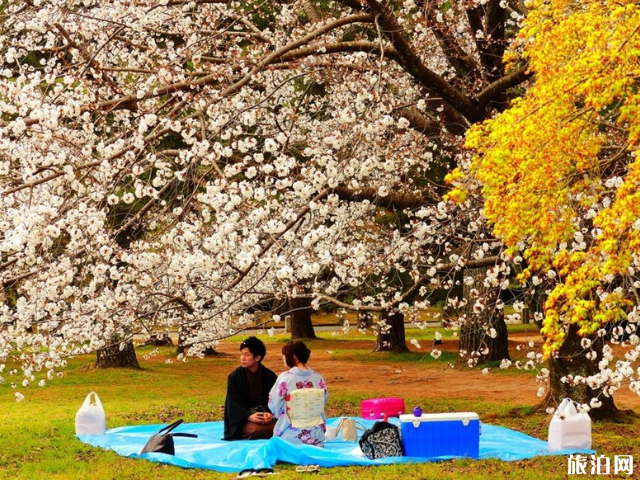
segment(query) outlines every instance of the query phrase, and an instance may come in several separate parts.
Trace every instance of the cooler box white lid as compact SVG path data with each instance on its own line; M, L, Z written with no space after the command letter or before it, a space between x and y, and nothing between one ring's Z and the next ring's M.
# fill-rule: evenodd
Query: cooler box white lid
M432 422L453 421L458 420L462 421L479 420L478 414L474 412L452 412L448 413L441 413L423 414L419 417L417 417L412 414L403 414L399 416L400 422L412 423L417 422Z

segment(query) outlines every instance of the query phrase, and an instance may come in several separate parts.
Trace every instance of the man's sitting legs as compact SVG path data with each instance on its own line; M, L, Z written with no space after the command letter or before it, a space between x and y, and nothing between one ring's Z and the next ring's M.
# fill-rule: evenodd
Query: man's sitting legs
M267 424L260 424L249 421L245 423L242 433L242 439L246 440L265 439L269 439L273 436L273 432L275 424L275 420Z

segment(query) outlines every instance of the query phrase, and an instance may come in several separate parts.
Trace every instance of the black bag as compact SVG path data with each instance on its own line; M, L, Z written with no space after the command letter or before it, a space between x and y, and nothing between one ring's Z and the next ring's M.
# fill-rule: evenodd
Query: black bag
M359 441L360 448L369 459L373 459L396 456L403 456L403 448L399 430L397 426L385 421L377 421L372 427L364 432Z
M158 453L163 453L171 455L175 454L174 442L173 437L182 437L197 438L198 435L186 433L171 433L173 429L174 429L184 421L181 419L163 428L151 437L147 443L140 452L140 454L149 452Z

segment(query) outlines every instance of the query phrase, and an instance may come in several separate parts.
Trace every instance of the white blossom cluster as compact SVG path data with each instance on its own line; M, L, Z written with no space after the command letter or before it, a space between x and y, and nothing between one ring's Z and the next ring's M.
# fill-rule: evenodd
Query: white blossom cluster
M381 35L379 17L341 5L317 24L303 19L297 3L272 3L270 15L249 17L244 12L253 2L139 2L58 0L49 2L7 2L0 34L0 115L0 301L0 368L27 382L15 396L19 401L28 387L55 378L69 357L114 345L123 348L135 337L179 329L191 355L200 355L234 332L263 318L259 306L291 298L307 298L315 309L328 302L357 311L391 311L410 317L430 305L429 296L438 291L469 287L469 297L448 296L447 307L479 316L503 306L483 293L488 289L505 289L512 271L504 255L480 278L461 279L464 271L500 255L502 246L492 238L481 216L481 198L476 194L461 206L442 200L444 173L456 165L468 165L469 155L462 150L464 129L476 118L439 94L428 80L406 70L395 45ZM426 10L414 2L403 2L402 7L386 15L403 28L425 70L451 86L446 92L478 93L487 86L486 74L462 76L459 59L442 51L442 35L450 35L473 63L482 61L476 45L491 42L490 33L470 29L466 2L451 2L437 10ZM499 333L491 323L485 325L479 348L467 354L473 366ZM610 362L609 385L628 374L638 355L630 353L629 365ZM508 22L515 25L514 4L504 1ZM467 316L463 314L445 318L455 330ZM390 326L380 321L378 334L388 333ZM586 238L575 235L576 250ZM535 365L536 355L523 365Z

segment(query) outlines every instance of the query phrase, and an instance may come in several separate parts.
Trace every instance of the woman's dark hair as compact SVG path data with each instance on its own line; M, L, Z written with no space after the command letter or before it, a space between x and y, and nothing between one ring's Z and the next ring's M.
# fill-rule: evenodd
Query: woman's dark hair
M254 336L251 336L242 342L239 349L241 352L244 348L248 348L254 357L259 355L261 357L259 361L260 363L265 358L266 354L266 348L263 342L259 339Z
M302 341L296 341L294 342L290 342L283 346L282 350L282 354L284 355L287 366L291 368L295 366L296 364L294 356L297 357L299 363L306 364L310 356L311 352L307 347Z

